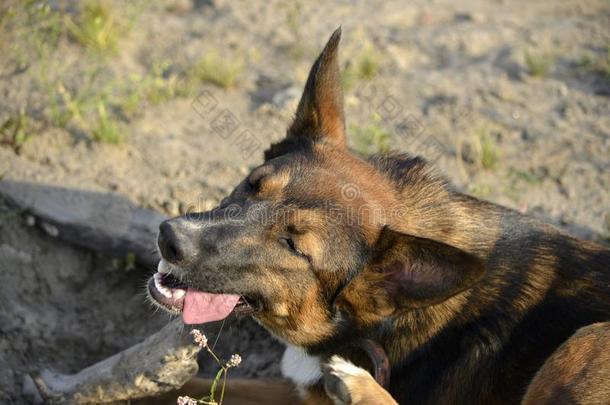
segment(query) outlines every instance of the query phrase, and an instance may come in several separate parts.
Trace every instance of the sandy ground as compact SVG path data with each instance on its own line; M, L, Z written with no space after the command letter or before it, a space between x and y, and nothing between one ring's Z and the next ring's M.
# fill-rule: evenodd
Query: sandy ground
M202 2L175 1L147 6L109 64L110 75L147 71L154 60L167 59L180 68L214 49L244 58L245 68L234 87L226 90L204 83L193 89L194 96L176 98L142 108L122 126L124 141L117 145L95 142L77 130L44 125L17 151L9 146L0 146L0 174L5 179L122 194L138 205L174 215L192 208L211 209L250 169L260 163L267 144L283 135L309 68L320 48L337 25L343 25L342 58L346 66L354 66L364 49L374 49L380 71L370 80L359 79L346 93L347 122L353 133L373 122L390 135L389 147L422 154L435 162L460 189L553 223L578 236L608 243L610 236L610 79L595 63L608 58L610 9L608 1L409 1L388 1L374 6L365 1L324 3L302 2L297 13L286 3L254 0L246 3L224 1ZM71 373L133 344L161 327L168 317L153 312L143 299L143 282L153 269L128 269L116 259L102 257L63 244L24 223L18 212L2 203L0 207L0 403L25 402L21 387L24 373L47 367ZM228 319L217 346L221 354L244 353L244 364L235 374L250 376L277 375L281 346L250 320ZM25 102L44 116L44 107L36 104L42 91L31 81L31 70L19 71L0 61L0 123ZM78 82L84 57L77 45L66 41L51 56L58 66L50 71L68 82ZM549 55L552 61L542 77L533 76L525 55ZM210 374L215 366L202 356L202 372Z

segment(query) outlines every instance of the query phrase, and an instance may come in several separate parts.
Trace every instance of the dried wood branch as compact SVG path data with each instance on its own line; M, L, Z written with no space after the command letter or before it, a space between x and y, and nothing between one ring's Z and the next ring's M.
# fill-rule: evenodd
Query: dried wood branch
M65 375L46 370L32 378L45 403L52 404L99 404L148 397L164 393L181 387L198 372L197 355L201 348L195 344L178 318L147 339L129 348L83 370L73 375Z

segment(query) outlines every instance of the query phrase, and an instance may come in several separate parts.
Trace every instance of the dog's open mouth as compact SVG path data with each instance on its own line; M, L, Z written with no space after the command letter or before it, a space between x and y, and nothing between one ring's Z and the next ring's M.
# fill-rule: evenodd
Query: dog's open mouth
M199 324L224 319L232 313L249 314L256 312L258 308L250 302L252 301L240 295L232 294L219 294L204 292L190 287L189 285L167 271L167 264L162 260L159 265L158 271L151 277L148 283L148 293L153 302L164 310L174 314L181 314L185 324Z

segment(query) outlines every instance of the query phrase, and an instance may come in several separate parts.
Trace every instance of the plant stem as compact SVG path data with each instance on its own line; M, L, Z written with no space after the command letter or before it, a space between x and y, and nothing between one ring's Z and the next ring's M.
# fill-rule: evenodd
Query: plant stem
M221 377L221 374L226 372L226 370L223 366L217 373L212 384L210 391L210 399L213 401L215 401L215 393L218 382Z
M220 397L219 404L222 405L224 397L226 383L227 375L227 369L223 368L224 371L222 385L221 389L221 393Z

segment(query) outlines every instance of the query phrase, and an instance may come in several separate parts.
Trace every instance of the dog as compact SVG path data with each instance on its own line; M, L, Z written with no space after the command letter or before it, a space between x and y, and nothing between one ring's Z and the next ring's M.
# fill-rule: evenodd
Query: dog
M522 401L532 380L545 381L544 362L581 327L610 320L610 250L594 243L574 238L518 212L460 193L423 158L402 153L384 153L362 158L347 149L338 52L341 30L335 31L312 67L294 118L285 137L264 152L264 163L254 169L214 210L170 219L159 225L158 245L161 256L158 271L148 282L148 293L155 304L174 314L181 314L185 323L194 324L222 319L233 313L249 315L287 346L281 365L286 384L274 382L272 400L263 381L239 381L241 396L284 403L299 397L305 403L515 404ZM370 353L380 352L380 364Z

